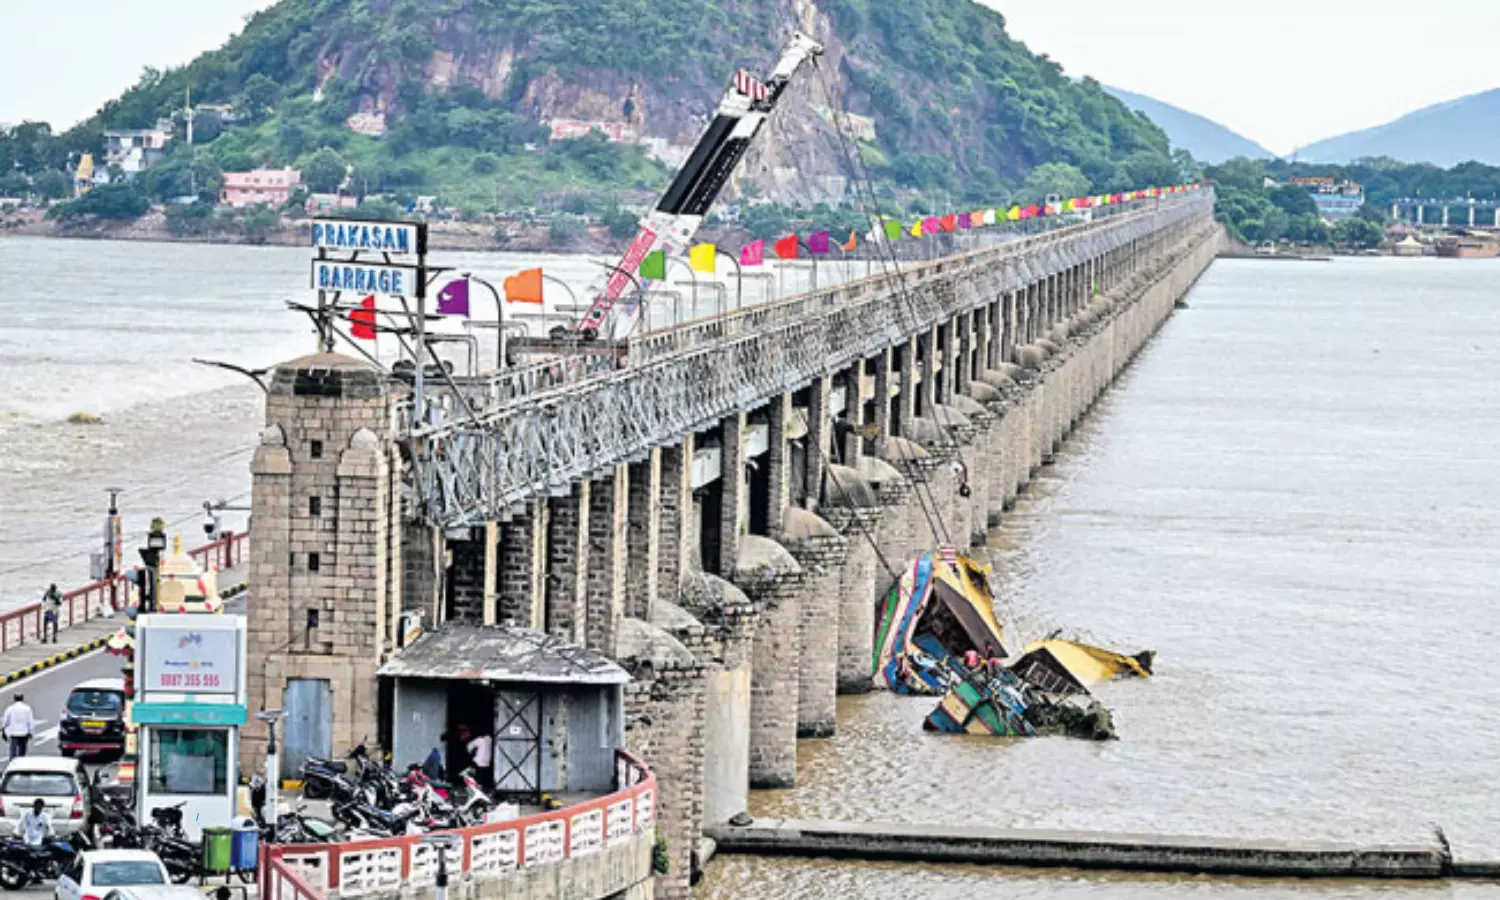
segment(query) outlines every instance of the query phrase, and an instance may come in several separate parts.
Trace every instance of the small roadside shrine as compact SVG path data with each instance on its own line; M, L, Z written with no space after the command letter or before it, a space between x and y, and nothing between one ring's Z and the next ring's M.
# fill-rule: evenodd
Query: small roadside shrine
M493 736L493 789L504 798L536 804L542 793L587 794L614 789L615 751L624 745L624 686L631 676L607 657L551 635L529 629L449 623L412 641L379 669L386 705L392 763L399 770L422 762L435 746L443 751L451 779L469 763L458 731Z

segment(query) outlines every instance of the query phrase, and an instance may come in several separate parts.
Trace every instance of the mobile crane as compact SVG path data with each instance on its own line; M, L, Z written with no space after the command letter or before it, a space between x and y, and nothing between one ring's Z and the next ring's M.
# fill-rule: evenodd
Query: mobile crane
M607 326L618 301L626 295L644 258L655 249L664 249L668 254L685 249L700 226L708 211L771 113L775 110L788 84L805 62L824 53L821 43L795 31L768 80L763 83L741 68L717 107L713 120L653 211L644 219L637 234L596 295L587 313L574 326L574 339L591 340L602 335L610 337Z

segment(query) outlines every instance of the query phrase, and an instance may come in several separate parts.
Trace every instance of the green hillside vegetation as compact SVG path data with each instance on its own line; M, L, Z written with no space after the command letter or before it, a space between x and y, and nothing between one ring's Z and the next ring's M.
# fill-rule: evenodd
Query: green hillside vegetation
M777 4L688 0L285 0L251 18L241 34L182 68L144 72L139 82L66 135L0 136L0 172L10 172L12 193L64 194L55 177L84 151L100 156L102 128L146 128L162 117L177 117L189 87L195 103L232 104L244 121L225 123L212 114L198 117L192 151L177 141L169 158L131 187L155 202L196 194L205 205L215 197L225 171L287 166L304 169L313 190L337 189L336 164L354 168L347 186L354 194L383 194L400 207L425 194L467 214L498 211L617 215L618 205L645 203L666 185L671 173L637 149L594 138L549 145L525 94L538 77L589 87L602 78L646 83L655 102L707 110L734 64L764 69L790 28ZM889 212L931 207L934 196L957 207L1037 200L1044 192L1087 193L1174 182L1181 177L1162 131L1105 93L1095 81L1070 79L1059 66L1007 37L1002 16L967 0L913 0L899 5L868 0L830 0L825 5L846 52L841 69L848 108L875 117L879 141L859 148ZM432 89L424 72L436 53L479 55L501 46L516 49L502 96L490 97L473 84ZM387 104L390 132L381 139L352 134L343 122L378 97ZM826 103L834 72L819 69L799 87L812 103ZM317 84L330 59L338 73ZM176 214L187 226L202 215Z

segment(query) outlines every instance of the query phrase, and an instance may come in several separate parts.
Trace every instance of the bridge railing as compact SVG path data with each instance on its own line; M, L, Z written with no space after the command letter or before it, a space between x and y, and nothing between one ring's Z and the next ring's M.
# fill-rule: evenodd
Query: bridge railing
M836 370L963 311L1205 212L1212 202L1211 191L1165 199L1153 208L933 262L906 266L899 275L882 275L738 311L717 319L689 323L630 342L630 366L536 392L520 402L488 410L475 422L459 416L416 433L425 442L423 463L417 467L427 519L449 526L470 525L502 516L535 497L567 489L569 484L686 434L709 427L735 410L752 408L771 396L798 388L816 373Z
M592 855L654 830L659 796L656 777L640 759L623 750L616 751L616 784L613 793L561 809L496 823L445 832L457 838L458 848L444 862L451 876L484 879ZM404 887L427 888L434 884L438 863L438 848L417 835L396 838L328 844L267 845L264 857L268 884L280 876L286 895L273 895L272 900L319 900L332 894L345 898L375 895L392 896Z
M62 594L59 610L58 634L76 625L111 615L123 609L129 601L133 587L125 573L110 578L102 579ZM0 615L0 653L21 646L39 641L42 635L43 619L43 605L38 601L7 611ZM187 552L206 570L225 571L244 562L248 543L248 534L227 533L215 541Z

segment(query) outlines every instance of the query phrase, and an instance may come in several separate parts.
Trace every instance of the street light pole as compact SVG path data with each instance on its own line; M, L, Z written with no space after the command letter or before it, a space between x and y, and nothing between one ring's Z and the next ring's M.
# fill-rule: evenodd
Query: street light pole
M266 805L270 814L262 813L263 821L269 821L273 832L279 821L278 809L279 799L279 767L278 750L276 742L276 725L285 713L279 709L267 709L256 714L257 719L267 724L269 733L265 765L266 793Z

